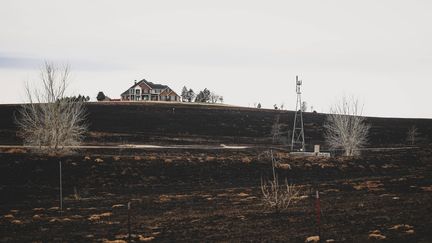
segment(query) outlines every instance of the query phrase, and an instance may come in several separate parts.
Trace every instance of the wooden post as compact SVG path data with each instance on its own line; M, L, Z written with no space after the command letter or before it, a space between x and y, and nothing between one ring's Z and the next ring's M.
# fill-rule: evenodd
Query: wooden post
M130 216L131 202L128 202L127 206L128 212L128 242L131 242L131 227Z
M315 204L316 212L316 217L318 232L318 234L321 240L320 224L321 218L320 198L319 196L319 192L320 191L316 190L316 206Z
M60 209L61 215L63 211L63 207L62 192L62 164L60 159L59 164L59 181L60 193L59 197L60 201Z

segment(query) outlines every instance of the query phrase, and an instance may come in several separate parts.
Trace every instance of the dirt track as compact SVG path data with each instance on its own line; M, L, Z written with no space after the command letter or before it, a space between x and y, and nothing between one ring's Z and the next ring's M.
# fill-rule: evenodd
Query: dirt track
M132 201L132 230L137 242L139 237L159 241L201 242L206 241L269 241L302 242L309 236L317 234L312 196L315 188L321 190L322 221L321 230L323 239L333 239L337 242L367 242L372 231L377 230L390 242L431 242L432 184L432 150L423 151L419 149L369 153L366 157L351 160L341 159L293 159L280 152L281 163L290 165L291 169L278 169L279 176L303 187L304 195L309 196L297 204L287 213L278 214L265 210L261 204L260 179L270 175L270 162L260 150L237 151L231 150L206 151L200 150L167 150L123 151L116 155L104 155L104 151L87 150L78 155L62 158L65 202L66 209L62 216L54 206L58 206L58 158L33 156L25 154L1 154L0 174L2 203L0 207L0 241L29 241L33 240L73 242L124 239L127 230L126 203Z
M243 146L235 145L223 145L225 144L217 145L204 145L200 144L188 145L162 145L140 144L125 144L121 145L90 145L72 146L68 146L65 148L75 150L80 149L78 150L93 149L111 149L111 150L115 149L119 150L120 149L134 149L138 150L157 149L165 150L168 149L177 149L208 150L212 150L229 149L238 150L247 149L255 147L254 145L241 145ZM33 150L39 147L35 146L9 145L0 145L0 149L22 149Z

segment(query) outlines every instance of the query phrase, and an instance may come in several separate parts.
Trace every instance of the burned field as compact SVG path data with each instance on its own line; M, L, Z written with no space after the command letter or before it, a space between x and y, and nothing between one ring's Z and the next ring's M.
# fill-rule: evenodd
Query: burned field
M100 145L119 144L222 144L231 144L282 145L289 142L286 139L293 124L294 112L288 111L212 105L184 104L117 102L87 103L89 131L85 139L86 144ZM417 126L419 135L416 142L426 145L432 143L432 119L409 119L368 117L367 122L372 125L368 147L398 147L406 145L407 132L410 127ZM17 135L17 129L14 120L20 105L0 105L0 144L21 145L22 141ZM306 149L313 150L313 144L320 144L325 147L322 129L326 114L306 112L302 114L304 118ZM274 142L271 134L273 125L279 117L281 132L281 140Z
M260 186L261 177L269 177L271 172L270 160L262 150L237 150L208 151L204 150L169 150L119 151L91 150L83 151L79 154L63 157L36 156L23 153L1 153L0 171L2 203L0 207L0 241L63 241L67 242L92 241L127 240L127 203L131 202L131 228L133 241L271 241L304 242L307 237L319 234L315 213L314 189L320 190L322 214L320 228L322 240L332 239L338 242L362 242L382 238L391 242L432 242L431 226L432 174L431 149L412 149L372 152L360 158L352 159L333 158L327 159L317 159L291 158L283 152L277 152L281 165L277 169L280 178L286 178L291 182L302 187L302 198L286 212L276 213L263 207ZM64 212L60 215L58 193L58 160L63 162Z
M333 240L337 242L363 242L381 240L392 242L432 242L432 203L432 121L425 119L366 118L372 127L368 147L359 158L291 158L286 151L286 140L273 141L271 133L274 122L279 117L283 136L287 136L294 112L232 107L178 104L128 103L115 103L91 104L87 105L90 129L84 144L100 146L78 150L67 156L49 156L33 154L21 147L0 149L0 242L49 242L53 241L74 242L128 242L128 211L130 215L131 242L153 241L172 242L255 241L304 242L309 237L320 234L322 240ZM271 178L272 168L268 151L272 148L279 162L276 170L281 182L285 179L301 188L301 195L288 211L278 213L263 206L261 187L261 179ZM0 108L0 144L18 145L22 144L12 118L18 106L3 104ZM324 114L305 113L305 140L310 151L315 143L326 149L323 139L322 125L325 118ZM180 145L207 145L221 148L156 149L130 148L129 144ZM415 145L406 143L407 130L414 125L419 129ZM59 161L62 161L63 213L59 209ZM320 192L321 219L317 224L315 190ZM222 145L246 145L246 149L228 149ZM119 148L103 148L107 145L127 145ZM129 201L132 208L126 209Z

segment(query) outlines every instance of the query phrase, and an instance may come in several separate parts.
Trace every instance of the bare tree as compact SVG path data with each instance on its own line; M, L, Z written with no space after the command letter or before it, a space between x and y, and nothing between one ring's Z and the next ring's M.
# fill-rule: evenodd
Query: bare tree
M302 112L306 112L307 110L307 102L305 101L303 101L301 105L301 110Z
M51 63L46 62L40 73L42 83L40 88L33 88L27 83L25 87L28 103L22 105L15 120L19 128L19 134L23 139L25 145L36 146L43 152L52 153L58 153L66 150L67 146L75 146L80 144L87 129L85 121L86 117L86 111L83 102L65 98L65 93L69 83L69 66L59 67Z
M407 136L407 141L412 145L414 145L417 137L419 133L418 134L418 130L416 126L414 125L412 126L408 129Z
M270 151L271 161L272 159L272 164L273 180L266 181L261 178L261 189L263 196L263 202L266 207L273 209L277 212L285 211L296 202L301 199L300 192L299 188L293 184L289 184L285 178L285 184L280 186L278 177L275 171L276 163L278 163L274 157L272 151Z
M331 149L343 149L345 156L353 156L358 154L359 150L364 147L367 143L370 126L365 121L365 117L361 116L361 110L357 99L352 98L348 100L345 96L341 101L332 107L329 115L327 115L327 119L324 125L326 142L327 142Z
M220 97L222 97L214 92L210 92L210 97L209 95L210 103L217 103L219 100Z
M278 142L281 134L281 128L280 119L280 115L277 115L273 124L272 127L271 133L272 137L272 141L273 143Z

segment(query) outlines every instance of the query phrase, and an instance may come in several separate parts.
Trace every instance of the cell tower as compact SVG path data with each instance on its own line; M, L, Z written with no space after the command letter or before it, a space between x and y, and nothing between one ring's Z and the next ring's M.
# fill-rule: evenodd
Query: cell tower
M305 151L304 132L303 119L302 112L301 91L301 89L302 81L298 79L298 76L296 76L296 89L297 97L295 115L294 119L294 123L292 132L291 151L299 150L300 151Z

